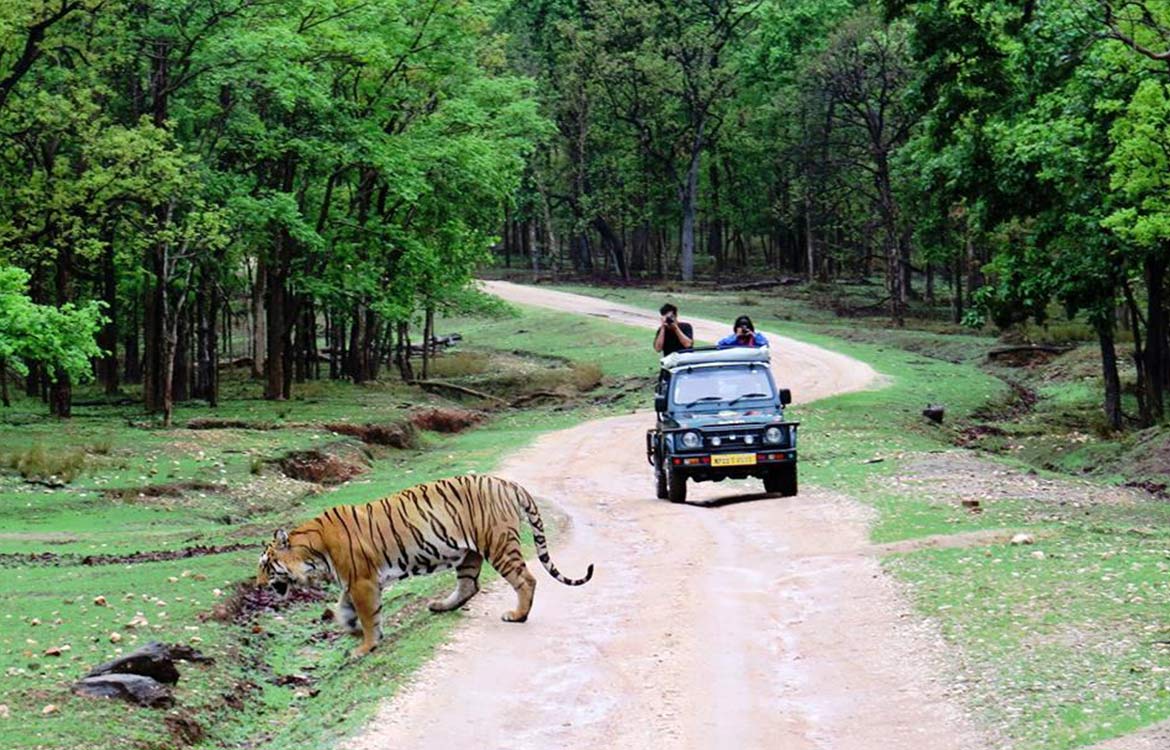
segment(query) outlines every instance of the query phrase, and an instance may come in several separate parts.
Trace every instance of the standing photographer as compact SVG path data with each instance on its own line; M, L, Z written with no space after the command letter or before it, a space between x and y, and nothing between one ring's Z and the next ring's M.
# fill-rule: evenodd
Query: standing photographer
M693 348L693 329L690 323L678 321L678 308L669 302L660 307L661 323L654 341L654 350L665 356L680 350Z

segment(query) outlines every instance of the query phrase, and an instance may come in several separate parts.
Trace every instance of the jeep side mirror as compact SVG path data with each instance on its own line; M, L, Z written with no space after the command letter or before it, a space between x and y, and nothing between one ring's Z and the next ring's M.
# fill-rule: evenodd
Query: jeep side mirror
M787 405L791 403L791 393L789 389L785 388L779 390L779 400L781 405Z
M663 394L656 394L655 399L655 412L662 413L667 411L667 397Z

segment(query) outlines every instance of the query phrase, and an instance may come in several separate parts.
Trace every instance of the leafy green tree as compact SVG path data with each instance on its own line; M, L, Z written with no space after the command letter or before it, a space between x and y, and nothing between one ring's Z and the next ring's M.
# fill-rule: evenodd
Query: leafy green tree
M94 337L102 319L99 302L92 302L79 307L67 303L61 307L34 304L27 294L29 275L19 267L0 267L0 368L11 367L19 373L27 374L29 361L46 363L51 379L69 378L82 382L91 375L90 358L101 354ZM53 403L55 414L61 417L70 417L70 403ZM3 395L4 406L10 406L5 380Z

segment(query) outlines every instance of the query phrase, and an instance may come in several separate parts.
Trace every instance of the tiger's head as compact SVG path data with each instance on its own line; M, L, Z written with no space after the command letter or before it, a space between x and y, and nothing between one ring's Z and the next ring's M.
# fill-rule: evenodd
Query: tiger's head
M320 562L308 546L300 544L294 546L290 544L288 533L282 529L278 529L260 557L257 586L270 586L279 596L287 596L291 583L303 584L320 575Z

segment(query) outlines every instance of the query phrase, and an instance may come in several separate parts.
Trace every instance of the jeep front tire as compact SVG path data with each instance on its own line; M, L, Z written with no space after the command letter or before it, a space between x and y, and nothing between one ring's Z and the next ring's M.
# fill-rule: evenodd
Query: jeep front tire
M787 497L797 495L798 488L796 466L795 464L789 464L772 470L764 476L764 485L766 493L777 494Z
M658 499L668 499L668 490L667 469L663 465L662 455L660 451L655 451L654 466L656 495Z
M686 500L686 475L682 472L668 467L665 472L666 478L668 499L673 503L684 503Z

